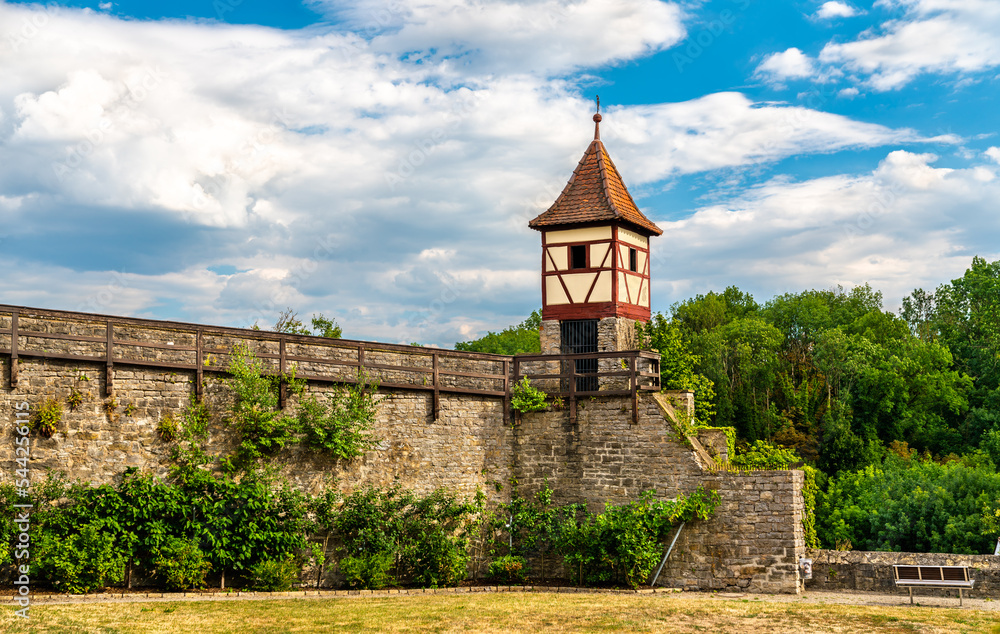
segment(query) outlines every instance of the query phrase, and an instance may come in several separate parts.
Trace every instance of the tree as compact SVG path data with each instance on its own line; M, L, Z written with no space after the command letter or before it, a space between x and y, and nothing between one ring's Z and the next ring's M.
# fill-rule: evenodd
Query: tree
M303 335L310 335L336 339L342 337L342 328L337 324L336 319L326 318L322 313L314 314L311 319L311 330L297 317L297 313L289 306L279 314L278 318L270 330L274 332ZM256 322L252 328L256 330L261 330Z
M540 339L541 315L537 309L526 319L516 326L510 326L499 332L490 332L486 335L478 339L466 342L457 342L454 349L462 351L508 355L525 354L540 354Z

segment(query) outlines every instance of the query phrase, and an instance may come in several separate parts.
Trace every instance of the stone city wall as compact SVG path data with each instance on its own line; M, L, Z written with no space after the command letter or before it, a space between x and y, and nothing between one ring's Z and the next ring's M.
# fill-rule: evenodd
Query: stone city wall
M908 595L909 589L896 588L892 565L967 566L971 568L969 578L975 582L973 590L963 590L964 596L979 597L995 597L1000 588L1000 557L991 555L862 551L844 551L809 549L805 556L813 560L812 578L805 582L806 590L835 591L873 591L891 594ZM957 589L915 588L913 596L958 596Z
M232 450L233 435L226 430L223 415L232 396L222 379L231 346L245 341L275 371L283 354L301 375L320 375L328 380L307 382L307 395L337 389L329 378L352 378L361 359L383 383L408 384L379 389L388 398L380 407L374 431L383 443L360 458L342 463L295 446L277 454L284 476L301 490L314 491L332 485L347 493L365 485L401 485L424 495L442 486L469 497L480 489L499 502L509 495L511 478L518 480L521 493L528 496L546 483L556 492L556 503L584 502L594 510L631 500L646 490L655 489L659 498L670 499L703 486L717 490L723 500L712 519L686 525L660 579L661 584L694 588L794 592L799 588L797 559L804 552L800 471L737 473L716 472L713 460L680 440L651 393L639 394L637 423L633 423L631 397L600 397L579 399L576 421L571 424L568 407L513 417L506 415L503 391L512 363L509 357L301 337L276 338L276 334L232 329L190 331L197 326L124 320L21 314L16 325L0 313L0 417L13 422L15 404L26 400L34 412L47 398L61 401L64 413L56 433L48 439L33 435L31 474L36 483L49 470L97 484L114 481L129 466L163 477L169 473L171 444L160 439L156 427L165 416L180 417L196 391L197 377L202 376L201 395L212 414L207 451ZM14 456L14 442L0 443L0 480L10 478ZM12 333L17 329L17 385L12 385ZM114 367L107 364L108 331L113 339ZM84 397L74 409L66 400L76 391ZM303 358L342 362L330 365Z

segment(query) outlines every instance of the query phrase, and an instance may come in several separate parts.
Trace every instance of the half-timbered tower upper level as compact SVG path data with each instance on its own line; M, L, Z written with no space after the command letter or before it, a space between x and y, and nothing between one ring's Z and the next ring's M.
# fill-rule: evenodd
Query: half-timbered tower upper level
M596 113L594 138L563 191L549 209L529 222L529 226L542 233L542 319L562 321L618 317L647 322L650 317L650 259L649 238L663 232L639 211L601 140L599 126L601 115Z

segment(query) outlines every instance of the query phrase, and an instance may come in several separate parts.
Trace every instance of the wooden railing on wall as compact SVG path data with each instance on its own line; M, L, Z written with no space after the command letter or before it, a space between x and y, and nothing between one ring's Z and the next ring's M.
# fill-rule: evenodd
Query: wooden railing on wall
M0 304L0 354L10 357L10 386L17 387L19 358L49 359L103 364L105 371L105 397L114 396L115 365L147 367L161 371L193 371L196 396L203 395L205 373L225 373L234 345L245 342L270 374L284 375L294 368L296 377L316 382L355 383L362 375L388 389L432 392L433 419L440 416L440 394L445 393L503 398L505 421L510 413L511 382L526 376L551 395L568 400L571 422L575 423L578 399L593 396L631 396L634 423L638 418L638 393L660 390L658 352L637 351L552 355L494 355L402 345L296 335L264 331L33 308ZM578 359L597 360L597 372L577 372ZM287 395L283 384L279 393L282 407ZM586 383L598 389L578 389Z
M196 395L202 396L204 372L225 372L233 345L244 341L264 364L267 372L285 375L295 365L296 377L318 382L355 383L360 372L385 388L432 392L434 419L440 415L440 393L450 393L502 398L509 411L509 380L512 357L410 346L317 337L232 328L0 305L0 355L9 355L11 388L18 385L18 359L33 358L97 363L105 366L105 397L114 395L115 365L141 366L166 371L194 371ZM282 407L287 392L281 389Z
M563 398L568 406L571 425L576 423L578 399L593 396L627 396L631 398L633 423L638 423L638 394L645 391L660 391L660 353L646 351L616 351L611 352L550 355L519 355L514 357L514 375L512 379L515 383L526 377L551 396ZM595 372L578 371L578 361L597 359L597 367ZM552 372L551 368L559 368L558 372Z

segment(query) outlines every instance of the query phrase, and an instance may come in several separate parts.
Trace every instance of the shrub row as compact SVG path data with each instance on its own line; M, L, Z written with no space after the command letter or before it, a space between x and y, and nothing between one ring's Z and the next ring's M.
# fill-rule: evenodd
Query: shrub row
M240 577L248 587L259 590L287 590L295 584L319 584L326 568L326 554L331 552L344 582L350 587L374 589L392 585L435 587L456 585L468 576L471 563L488 564L488 575L503 583L525 580L529 558L551 552L562 557L575 582L586 585L639 585L646 582L663 549L662 543L674 523L709 517L719 498L715 492L696 491L673 501L656 501L651 491L634 501L593 514L580 505L553 506L551 490L546 488L529 500L514 493L509 503L489 506L482 493L467 501L441 489L423 497L401 488L362 488L343 499L334 489L317 496L300 493L255 470L234 476L195 468L178 470L169 483L129 468L116 485L93 486L51 478L32 490L30 500L17 496L13 486L0 485L0 537L7 546L0 550L0 566L13 573L14 504L31 503L31 579L63 592L81 593L109 586L131 585L137 579L171 590L203 588L210 572L225 586L226 573ZM316 578L301 579L304 566L316 569Z

